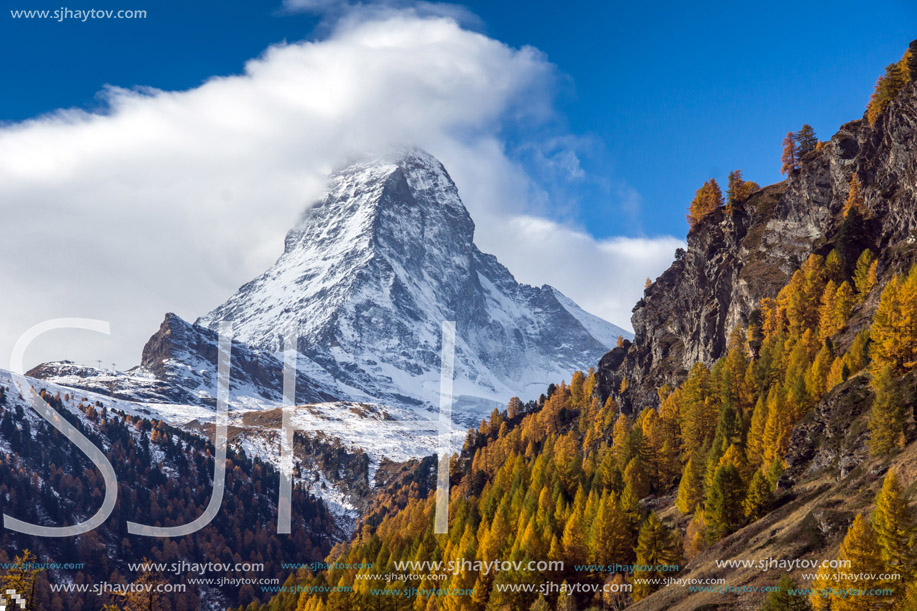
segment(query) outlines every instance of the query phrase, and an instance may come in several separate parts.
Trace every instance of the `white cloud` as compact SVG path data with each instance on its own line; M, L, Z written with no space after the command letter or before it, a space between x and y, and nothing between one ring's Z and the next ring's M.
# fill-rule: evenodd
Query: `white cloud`
M26 356L29 363L65 357L89 363L98 358L125 367L138 361L140 348L168 310L192 320L226 299L237 287L265 269L281 251L284 233L321 190L328 170L348 157L399 143L416 144L439 156L453 175L478 226L478 245L500 257L522 281L553 284L591 310L620 324L641 291L643 276L660 271L671 258L675 240L595 241L588 235L543 219L550 207L529 177L505 155L499 129L508 116L537 122L550 116L554 68L533 48L512 49L488 37L462 29L454 19L390 11L362 19L346 18L325 40L273 47L247 65L243 75L214 78L196 89L180 92L109 88L103 93L109 108L100 115L70 109L0 129L0 367L7 367L11 343L30 325L52 317L78 316L111 320L112 338L62 333L40 340ZM554 151L550 162L573 176L583 171L573 152Z
M502 239L511 244L534 244L538 247L519 249L508 249L502 255L503 262L516 273L517 279L532 284L545 283L556 287L573 299L582 307L628 329L631 310L642 295L646 277L653 279L671 263L676 249L685 246L683 242L673 237L641 238L620 237L598 240L586 233L539 217L513 216L501 231Z

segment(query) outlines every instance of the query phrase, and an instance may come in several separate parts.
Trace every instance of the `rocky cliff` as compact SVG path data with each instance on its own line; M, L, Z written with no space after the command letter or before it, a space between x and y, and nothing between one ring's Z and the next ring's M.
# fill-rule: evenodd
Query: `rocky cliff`
M723 354L731 332L745 326L762 298L773 297L811 253L825 255L836 247L850 267L865 246L879 254L878 283L914 262L917 251L917 83L912 82L871 127L864 118L846 124L828 141L802 159L800 167L783 182L760 189L732 213L722 209L704 218L688 235L688 251L680 251L669 269L651 284L633 310L634 341L605 355L599 365L597 391L602 401L611 394L631 413L658 404L656 390L664 384L676 385L696 361L710 365ZM862 217L842 214L853 173L859 176L865 203ZM625 377L629 386L623 397L618 391ZM875 308L874 299L862 307Z

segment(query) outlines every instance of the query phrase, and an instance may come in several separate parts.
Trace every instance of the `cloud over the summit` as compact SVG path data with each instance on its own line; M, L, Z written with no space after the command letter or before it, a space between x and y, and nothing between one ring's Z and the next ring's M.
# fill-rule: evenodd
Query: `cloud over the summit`
M108 106L102 113L67 110L0 128L0 261L0 320L0 367L8 366L8 350L21 331L46 318L76 316L111 320L112 338L59 334L42 340L27 356L28 363L67 356L86 362L117 360L120 367L135 364L142 345L167 310L192 319L217 305L243 283L267 268L280 252L284 234L305 207L320 194L328 171L348 158L395 144L419 145L440 158L453 175L478 227L478 245L500 257L522 281L552 283L596 313L622 325L640 290L598 285L564 266L600 265L603 279L640 277L663 268L675 245L672 239L630 245L627 241L601 241L543 218L545 207L534 206L538 184L507 156L499 133L505 120L539 122L550 116L555 69L536 48L515 49L461 27L455 19L394 10L368 19L344 19L325 40L273 46L236 76L215 77L195 89L177 92L109 87L102 93ZM555 162L575 173L581 171L573 154L556 153ZM548 237L540 228L546 223L556 228Z

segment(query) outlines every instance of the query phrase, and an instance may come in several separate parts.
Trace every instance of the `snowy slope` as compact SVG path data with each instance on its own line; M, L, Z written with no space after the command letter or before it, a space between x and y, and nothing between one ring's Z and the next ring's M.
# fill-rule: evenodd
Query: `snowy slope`
M554 289L552 289L559 303L587 329L587 331L600 341L610 346L616 345L619 336L629 340L633 340L633 334L615 325L611 324L599 317L585 311L576 304L573 300Z

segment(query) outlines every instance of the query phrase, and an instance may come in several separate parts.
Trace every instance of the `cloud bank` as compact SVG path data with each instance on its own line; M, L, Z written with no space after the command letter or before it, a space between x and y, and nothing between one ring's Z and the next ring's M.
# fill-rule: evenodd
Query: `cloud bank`
M328 172L348 158L397 144L419 145L440 158L452 174L477 226L478 246L498 256L522 282L553 284L592 312L627 327L630 309L641 293L643 279L666 268L679 241L671 238L595 240L583 231L549 220L550 207L536 181L508 156L500 131L507 122L536 124L551 119L555 69L536 48L515 49L461 27L455 19L402 11L376 14L370 19L344 19L324 40L274 46L245 66L244 74L214 78L192 90L177 92L109 87L101 93L107 110L96 114L70 109L0 128L0 367L6 368L12 343L27 327L49 318L75 316L111 320L111 338L64 332L39 340L26 356L28 364L61 357L122 368L138 363L140 349L168 310L192 320L220 303L242 284L263 271L281 253L284 234L305 207L320 195ZM554 163L574 174L583 172L573 152L553 152Z

